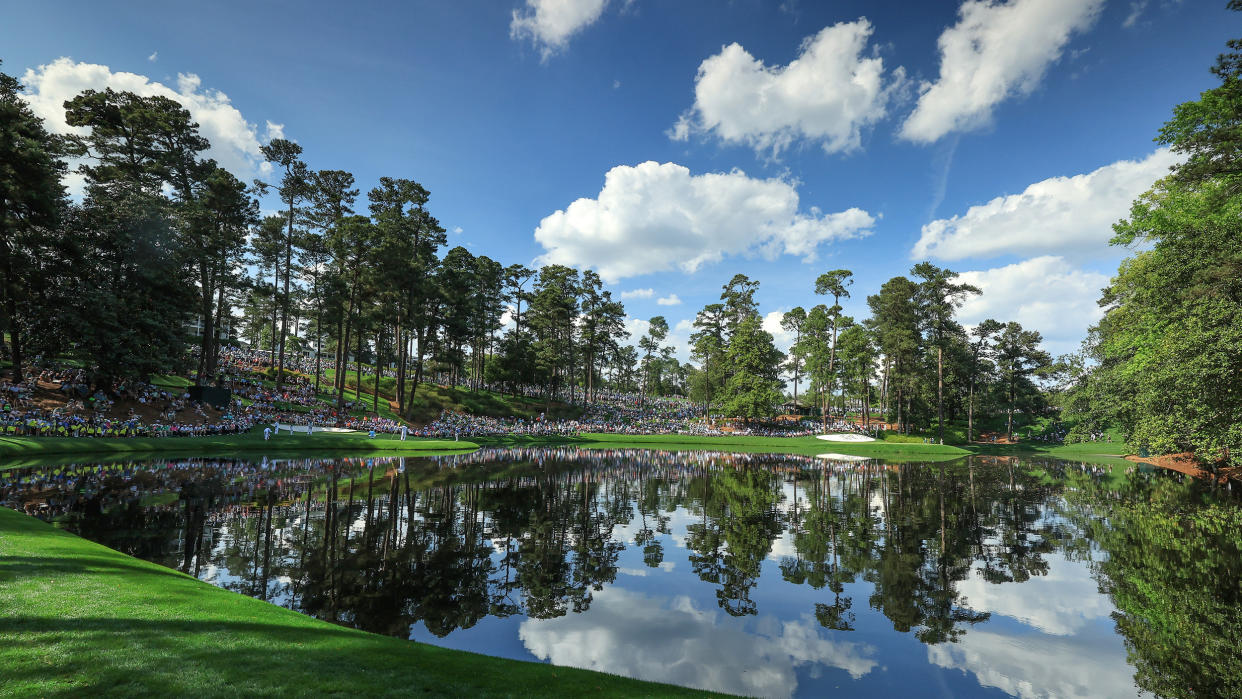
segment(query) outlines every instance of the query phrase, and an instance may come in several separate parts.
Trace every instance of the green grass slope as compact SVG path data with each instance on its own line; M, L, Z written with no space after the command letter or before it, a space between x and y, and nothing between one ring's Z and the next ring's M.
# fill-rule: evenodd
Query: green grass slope
M7 696L220 696L293 695L510 696L707 696L699 692L583 670L500 659L379 636L334 625L203 583L181 573L116 552L0 507L0 695Z
M455 388L424 383L418 385L416 393L409 402L406 418L417 424L425 424L434 420L445 410L501 418L509 417L533 418L544 412L545 402L539 399L482 390L476 392ZM580 408L554 402L548 416L553 419L577 417L581 412Z
M47 456L94 455L101 456L151 453L162 454L189 454L203 456L260 452L264 453L296 451L349 451L355 453L385 453L402 454L470 450L478 447L475 443L466 441L415 439L399 440L396 435L379 434L372 440L364 433L330 433L279 435L266 442L259 430L244 434L213 437L120 438L26 437L0 437L0 468L5 468L9 459L27 460Z

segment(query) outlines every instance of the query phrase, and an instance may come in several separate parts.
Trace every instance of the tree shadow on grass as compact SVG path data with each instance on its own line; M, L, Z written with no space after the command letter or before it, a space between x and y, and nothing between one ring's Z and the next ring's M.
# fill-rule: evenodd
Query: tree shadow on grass
M57 559L45 557L5 556L0 559L0 582L10 582L29 577L45 577L51 575L130 575L135 574L187 578L182 574L171 569L133 562L113 556L100 557L84 556L76 556L71 559Z
M373 674L383 667L367 667L342 646L359 646L359 636L343 629L238 621L197 621L120 618L67 618L20 616L0 619L1 665L5 666L0 693L77 693L130 695L139 693L165 696L214 694L333 693L346 689L338 684L363 670ZM380 660L392 650L379 647L373 658ZM417 654L410 653L403 665L417 660Z

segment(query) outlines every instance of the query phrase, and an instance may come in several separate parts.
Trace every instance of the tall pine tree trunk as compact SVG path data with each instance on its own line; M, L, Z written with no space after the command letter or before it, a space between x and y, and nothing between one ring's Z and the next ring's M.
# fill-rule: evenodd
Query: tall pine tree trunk
M397 347L396 388L396 397L399 415L404 419L406 402L405 381L405 375L407 348L407 339L402 324L402 317L399 309L395 326Z
M207 385L208 358L211 352L211 342L214 327L213 320L214 316L213 309L213 291L211 287L211 277L208 259L204 258L199 259L200 307L202 334L200 341L200 354L197 365L197 380L199 385Z
M344 316L344 322L345 326L343 339L340 344L340 349L342 356L341 366L336 375L337 400L338 410L343 407L345 387L349 361L349 344L353 322L354 308L356 302L358 274L356 270L351 281L349 301Z
M279 267L277 261L273 261L272 300L271 335L269 346L269 360L274 363L276 356L278 305Z
M215 314L215 330L212 337L211 352L208 358L207 371L209 376L216 376L219 364L219 352L221 344L219 337L220 330L224 327L228 313L226 305L226 300L223 271L220 270L217 283L217 298Z
M363 330L361 326L361 319L359 319L359 328L357 334L357 351L355 359L356 373L355 402L360 404L361 398L362 376Z
M414 389L415 393L423 378L425 347L428 325L425 321L417 326L416 330L417 350L415 366Z
M381 323L376 335L375 370L375 378L373 386L373 412L378 413L379 390L380 386L380 379L382 372L381 352L382 342L382 330L383 326Z
M1012 363L1011 364L1009 387L1009 394L1007 426L1007 439L1012 442L1012 433L1013 415L1016 391L1015 388L1016 381L1014 367Z
M939 444L944 445L943 406L943 352L942 347L937 346L937 369L938 385L937 406L938 434Z
M293 234L293 205L291 199L290 204L284 266L285 270L282 301L280 305L281 315L278 365L275 392L280 393L284 380L285 340L288 329L288 317L290 301L290 284Z
M315 318L316 330L316 339L315 376L314 389L317 397L320 389L320 379L322 371L321 365L322 347L322 302L318 299L318 294L316 291L316 314Z

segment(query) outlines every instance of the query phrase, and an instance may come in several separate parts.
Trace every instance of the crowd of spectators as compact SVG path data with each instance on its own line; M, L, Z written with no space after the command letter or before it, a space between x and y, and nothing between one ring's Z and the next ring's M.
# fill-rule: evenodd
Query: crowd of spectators
M188 389L131 381L100 387L80 368L44 364L40 372L20 383L0 382L0 434L27 436L159 437L235 434L268 425L334 427L381 433L401 433L402 422L371 414L354 416L350 402L341 410L318 396L311 378L292 375L277 392L266 372L272 365L271 352L227 347L221 349L221 370L232 393L230 402L219 411L192 399ZM413 436L457 439L478 436L522 435L567 437L584 433L632 435L728 435L782 437L808 436L824 431L815 420L743 421L709 414L703 405L678 397L653 397L598 389L586 401L584 392L576 393L573 407L576 417L493 417L445 411L427 426L406 429ZM30 398L41 386L61 393L62 405L51 410L33 404ZM285 359L289 369L314 371L314 359L292 354ZM842 421L830 426L830 431L864 431L860 425ZM542 396L542 386L518 386L523 395Z
M102 438L139 437L213 436L245 433L255 425L254 421L246 416L235 418L228 416L221 420L208 423L144 421L134 416L126 419L101 417L91 414L75 414L61 413L57 410L23 409L0 411L0 434L8 436L69 437L98 437Z
M421 428L417 428L410 433L417 436L443 439L482 436L524 435L545 436L571 436L579 433L566 421L549 421L542 418L501 418L472 415L444 410L436 420Z
M279 357L268 350L248 349L230 346L220 348L219 367L227 374L246 374L265 371L275 368L279 362ZM316 369L316 361L313 357L293 352L287 352L284 359L285 370L313 375Z

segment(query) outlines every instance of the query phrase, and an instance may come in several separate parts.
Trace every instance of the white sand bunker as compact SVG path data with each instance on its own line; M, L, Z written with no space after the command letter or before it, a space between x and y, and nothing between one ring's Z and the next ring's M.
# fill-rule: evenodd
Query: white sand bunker
M824 454L818 454L815 458L828 460L848 462L853 462L870 461L869 457L831 453L826 453Z
M876 441L874 438L856 433L838 433L834 434L817 435L817 439L833 442L849 442L853 443L870 442Z

